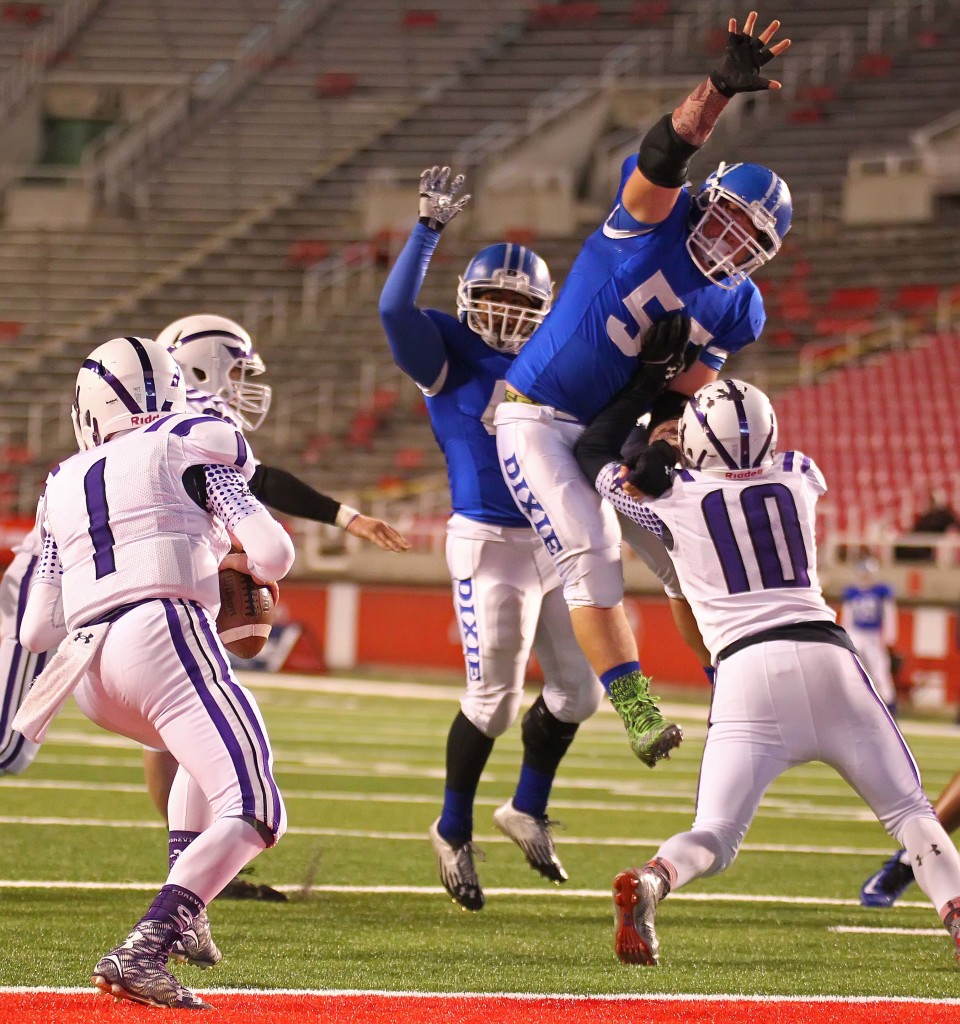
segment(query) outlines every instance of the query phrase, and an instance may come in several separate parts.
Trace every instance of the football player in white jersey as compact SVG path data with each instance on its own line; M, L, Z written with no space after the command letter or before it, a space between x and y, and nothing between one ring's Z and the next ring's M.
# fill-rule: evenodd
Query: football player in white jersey
M816 569L815 505L827 487L817 466L799 451L777 452L777 420L766 394L741 381L725 378L699 388L683 412L678 434L683 464L674 471L668 490L654 499L637 490L638 476L620 463L620 446L638 412L630 387L589 426L577 448L581 466L606 501L665 542L717 670L692 828L667 840L644 866L623 871L614 880L615 952L623 964L658 964L659 948L655 925L656 907L666 895L696 879L723 871L732 863L766 789L785 769L814 760L831 765L858 791L888 831L910 852L918 883L934 904L960 955L960 857L925 797L913 757L851 643L823 598Z
M288 535L246 487L254 466L244 437L224 420L188 414L181 369L163 347L150 339L116 338L94 350L80 368L72 412L80 452L52 470L38 510L44 545L20 628L20 641L33 652L59 646L16 718L21 732L37 742L71 691L85 715L104 728L145 744L169 750L181 765L174 785L184 796L171 802L171 837L181 848L162 889L126 940L97 961L92 982L103 991L149 1005L189 1008L208 1006L167 972L168 957L202 953L213 963L219 958L206 921L205 906L242 867L279 839L285 828L285 809L273 776L271 747L254 696L237 682L214 625L219 603L218 568L225 564L267 582L283 578L295 556ZM229 554L234 538L244 553Z
M681 742L681 729L663 719L640 666L637 643L623 607L621 535L660 577L681 634L702 660L707 656L664 549L628 524L621 530L610 506L604 506L579 473L572 450L581 431L630 378L640 359L644 331L664 312L683 309L691 315L695 340L702 346L696 363L684 369L642 412L649 415L649 442L636 452L635 461L651 487L662 485L674 457L672 441L683 402L701 385L717 377L727 356L758 339L765 319L762 297L749 275L775 257L791 224L792 204L787 184L770 169L751 163L720 164L696 193L688 187L689 162L709 137L723 111L735 95L780 88L780 83L764 76L766 65L790 47L789 39L773 42L779 20L757 32L757 12L749 13L740 31L736 19L729 19L727 48L714 70L679 105L649 128L637 152L623 163L619 190L605 222L586 240L549 315L507 372L505 398L496 411L497 443L504 475L519 505L550 551L561 578L578 641L625 723L633 752L650 767Z
M247 331L237 322L217 314L194 314L173 321L158 334L156 340L172 354L184 371L188 410L225 420L242 433L259 429L272 403L272 387L254 380L266 371L264 363ZM249 484L250 492L274 512L336 526L387 551L402 552L410 549L410 544L391 524L364 514L320 492L285 469L255 461ZM166 814L177 763L168 752L143 749L145 777L150 795L161 814ZM286 895L268 885L237 877L222 890L220 898L286 901Z
M182 318L165 327L156 340L171 350L185 371L188 410L224 419L242 432L257 430L269 410L272 394L270 387L250 379L264 372L264 365L246 329L221 315L201 314ZM30 583L41 548L38 531L34 528L14 549L14 558L0 580L0 775L22 773L33 761L39 748L12 728L12 722L33 681L46 663L47 652L30 653L19 644L17 635ZM282 468L257 463L250 485L253 494L275 511L340 527L352 535L390 551L406 551L411 546L394 527L317 491ZM145 753L146 785L156 806L165 814L176 763L162 753ZM238 880L221 895L281 900L284 895L268 887Z
M603 691L578 646L556 572L546 550L516 506L500 472L492 423L493 410L503 394L503 378L514 357L542 320L552 300L553 284L546 263L530 247L499 242L475 253L460 280L457 296L458 317L417 306L418 295L442 229L463 207L470 196L458 196L464 179L439 166L424 170L420 184L419 219L385 283L379 302L380 317L396 362L423 390L434 436L445 455L452 511L447 528L446 553L466 670L466 689L448 733L443 807L429 831L445 889L462 908L476 912L485 905L475 866L473 840L474 804L480 780L496 739L512 725L520 710L527 664L533 650L544 673L544 689L522 718L523 757L516 791L493 815L495 825L522 849L531 867L558 885L568 877L556 854L546 809L556 772L579 727L598 707Z

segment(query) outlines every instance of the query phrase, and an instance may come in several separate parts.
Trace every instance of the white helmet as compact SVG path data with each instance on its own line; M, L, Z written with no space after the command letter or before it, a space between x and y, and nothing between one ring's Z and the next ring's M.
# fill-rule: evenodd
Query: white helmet
M161 331L157 339L174 357L184 370L187 386L220 398L232 408L245 430L254 431L260 426L270 407L273 389L268 385L254 383L246 378L263 374L265 367L247 331L236 322L218 315L201 314L184 317L170 324Z
M685 464L696 470L736 475L744 471L762 471L771 465L776 454L777 434L777 419L769 399L760 389L740 380L722 379L703 386L692 396L681 418L679 430L679 442Z
M165 414L186 412L186 391L180 367L161 344L151 339L135 337L119 337L111 340L96 348L83 363L77 378L75 398L71 413L79 450L88 450L102 444L111 434L151 423Z

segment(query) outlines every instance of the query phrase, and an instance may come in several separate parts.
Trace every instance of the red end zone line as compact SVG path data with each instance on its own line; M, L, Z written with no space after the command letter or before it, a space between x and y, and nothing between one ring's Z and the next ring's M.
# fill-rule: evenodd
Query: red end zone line
M217 1024L348 1024L529 1024L533 1021L549 1024L726 1024L945 1024L955 1024L960 1014L960 1001L853 999L823 997L818 999L789 998L628 995L604 997L555 996L396 994L231 992L220 994L215 991L203 994L215 1008ZM66 991L7 990L0 992L0 1021L28 1024L125 1024L132 1021L157 1021L156 1010L86 992ZM188 1011L174 1012L180 1020Z

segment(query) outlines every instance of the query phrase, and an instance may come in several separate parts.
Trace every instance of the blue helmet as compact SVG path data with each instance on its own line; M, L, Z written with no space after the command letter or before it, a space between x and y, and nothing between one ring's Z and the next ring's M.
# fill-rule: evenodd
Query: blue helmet
M552 303L553 285L547 265L532 249L514 243L499 243L484 248L471 259L459 280L457 295L457 307L460 320L497 351L516 353L542 322ZM524 297L522 302L510 302L509 291Z
M792 199L787 184L770 169L751 163L726 164L721 162L717 170L708 177L695 196L691 211L690 232L686 245L691 258L704 275L722 288L731 289L742 283L754 270L766 263L778 252L791 223ZM757 231L756 239L731 214L731 208L738 208L746 213Z

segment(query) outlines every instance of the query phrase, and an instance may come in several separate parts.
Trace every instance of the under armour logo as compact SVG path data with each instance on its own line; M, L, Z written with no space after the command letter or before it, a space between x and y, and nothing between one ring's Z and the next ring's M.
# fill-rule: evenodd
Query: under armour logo
M84 644L89 644L92 640L95 634L91 633L87 633L79 632L73 638L74 642L78 642L82 640Z
M942 854L937 844L931 844L931 850L934 855L939 856ZM922 857L918 853L915 857L916 866L918 867L922 866Z

